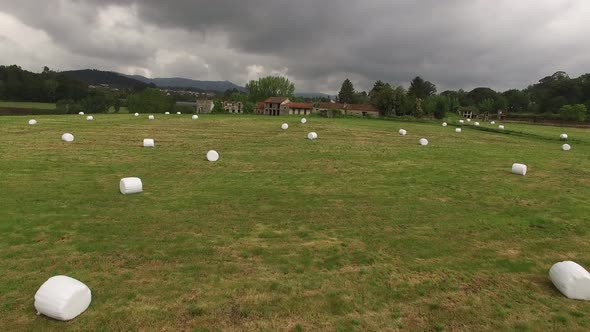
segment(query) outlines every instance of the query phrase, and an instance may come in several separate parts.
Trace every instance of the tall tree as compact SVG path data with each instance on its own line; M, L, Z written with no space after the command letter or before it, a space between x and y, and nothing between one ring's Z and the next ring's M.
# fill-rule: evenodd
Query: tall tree
M340 91L338 95L338 98L341 103L354 103L355 95L354 87L351 81L347 78L342 84Z
M411 82L410 87L408 91L408 94L417 98L423 99L430 96L435 95L437 90L435 85L428 81L423 80L421 77L417 76Z
M249 96L250 101L255 102L262 101L270 97L292 97L295 90L295 85L285 77L277 76L269 76L258 79L257 81L251 80L246 86Z

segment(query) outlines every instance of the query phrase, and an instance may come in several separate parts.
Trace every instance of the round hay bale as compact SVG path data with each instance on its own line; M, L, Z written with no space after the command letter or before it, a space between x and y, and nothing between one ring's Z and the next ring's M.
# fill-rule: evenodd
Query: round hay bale
M62 136L62 140L66 142L70 142L74 141L74 136L72 134L68 133L64 133Z
M155 147L155 143L154 139L144 139L143 142L143 146L146 147Z
M471 122L471 119L469 118L468 117L467 122Z
M571 146L568 144L563 144L562 146L562 150L565 151L569 151L571 150Z
M504 125L499 125L498 128L500 129L504 129L505 128Z
M196 120L199 119L198 115L192 115L192 120Z
M288 125L287 123L283 123L281 126L281 127L283 130L287 130L289 126Z
M401 129L400 128L399 133L401 136L405 136L407 133L407 131L403 129Z
M550 269L549 274L550 279L554 285L562 294L571 299L582 300L590 300L590 273L580 265L572 261L565 261L554 264Z
M165 112L165 115L169 115L171 113L169 112Z
M308 133L307 137L309 138L307 139L313 140L317 139L318 136L317 133L313 132L309 132L311 133Z
M481 124L478 122L474 122L475 127L476 126L479 126Z
M512 166L512 173L525 176L527 172L527 166L524 164L518 163L514 163Z
M465 121L461 119L460 121L459 119L459 123L463 124L464 122Z
M150 115L148 116L149 120L154 120L155 119L154 115Z
M59 275L50 278L41 285L34 297L34 306L38 313L58 320L65 321L73 319L85 311L90 305L92 298L90 289L83 283L73 278L63 275Z
M300 120L301 124L305 124L307 122L306 118L303 118Z
M443 127L446 127L447 125L446 121L445 123L444 121L442 124Z
M28 121L28 123L29 125L33 125L37 124L37 121L34 119L32 119Z
M209 152L208 150L206 157L208 161L213 162L217 161L219 158L219 153L214 150L210 150Z
M428 140L426 138L422 138L419 140L419 144L423 146L429 145L427 144L429 143Z
M560 134L560 139L562 140L566 140L568 139L568 135L564 133L565 134Z
M128 177L126 178L122 178L120 181L120 192L123 194L131 194L138 193L142 192L142 182L140 178L136 177Z
M139 113L134 113L134 116L138 117L139 115Z
M455 132L457 133L461 133L462 131L462 129L460 128L455 128Z
M80 112L77 114L81 115L84 115L84 112Z
M494 121L489 122L493 125L495 125L496 122Z
M93 121L94 120L93 116L87 116L86 119L88 121Z
M178 115L179 115L183 114L180 112L175 113Z

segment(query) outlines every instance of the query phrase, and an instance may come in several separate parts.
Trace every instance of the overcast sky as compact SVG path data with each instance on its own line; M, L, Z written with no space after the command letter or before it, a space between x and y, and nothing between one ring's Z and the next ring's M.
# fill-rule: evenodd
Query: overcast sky
M590 0L313 0L178 0L172 1L150 0L0 0L0 64L17 64L25 69L38 72L46 65L55 70L93 68L154 77L182 77L204 80L228 80L241 85L252 79L271 74L285 75L294 81L298 92L336 92L345 78L350 78L358 90L368 90L377 79L406 86L416 74L435 83L439 90L488 86L498 90L521 88L559 70L565 71L573 77L590 71L590 19Z

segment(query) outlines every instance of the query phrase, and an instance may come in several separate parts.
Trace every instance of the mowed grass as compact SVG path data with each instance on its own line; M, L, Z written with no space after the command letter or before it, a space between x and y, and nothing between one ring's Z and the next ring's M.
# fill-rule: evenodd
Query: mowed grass
M23 117L0 117L0 272L0 313L2 330L146 330L243 331L466 330L553 330L584 331L590 329L589 303L567 299L554 288L548 278L549 267L560 260L572 260L590 268L590 134L588 130L509 124L503 133L465 126L461 134L438 123L417 123L359 119L326 119L313 117L303 126L297 117L231 116L202 115L196 122L187 115L158 115L150 122L145 115L95 115L95 121L86 121L84 116L37 116L38 124L30 127ZM90 287L94 298L88 310L71 322L60 322L36 315L32 297L45 279L61 273L79 279ZM118 189L120 177L139 176L144 182L144 193L122 196ZM527 163L530 172L524 177L510 174L513 162ZM573 150L563 153L559 133L568 132ZM217 163L206 162L204 155L213 148L222 156ZM155 138L156 149L141 148L143 138ZM59 140L64 131L76 136L72 144ZM309 130L319 133L316 142L305 139ZM426 148L417 144L422 136L431 142ZM409 132L404 138L397 134L401 127ZM285 132L279 128L284 121L291 125Z
M0 101L0 107L15 108L34 109L53 110L56 108L56 104L54 103L30 102L18 102L4 101Z

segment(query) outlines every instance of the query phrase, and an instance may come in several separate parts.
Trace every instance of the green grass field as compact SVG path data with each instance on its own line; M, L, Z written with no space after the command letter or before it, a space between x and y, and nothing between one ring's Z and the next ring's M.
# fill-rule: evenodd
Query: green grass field
M16 108L35 109L49 110L53 110L57 107L55 103L51 103L29 102L18 102L4 101L0 101L0 107Z
M552 330L583 331L590 329L590 313L587 302L568 300L554 288L548 278L548 269L558 261L573 260L590 269L590 130L507 124L504 133L465 126L461 134L439 124L357 119L327 119L312 117L302 126L295 117L230 116L205 115L193 122L188 115L156 115L156 120L128 115L94 115L95 122L76 115L37 116L38 124L30 127L24 117L0 117L0 272L0 324L3 330L43 330L116 331L120 330L269 331L462 330L467 331L506 330L529 331ZM45 279L61 273L79 279L92 289L94 299L86 312L69 323L34 315L33 296ZM119 179L134 175L143 179L144 193L125 196L119 193ZM527 163L530 172L524 177L510 173L512 162ZM559 133L569 133L572 151L562 152ZM217 163L206 162L205 153L214 148L222 156ZM143 138L155 138L156 149L141 148ZM59 140L64 131L76 136L72 144ZM309 130L319 133L316 142L305 139ZM426 148L417 144L422 136L431 142ZM404 138L397 134L401 127L409 132ZM284 121L291 126L286 132L279 128Z

